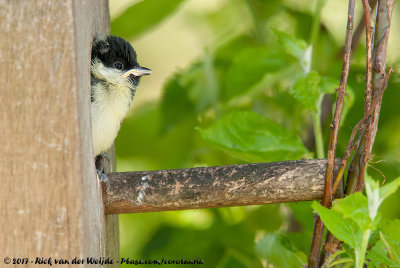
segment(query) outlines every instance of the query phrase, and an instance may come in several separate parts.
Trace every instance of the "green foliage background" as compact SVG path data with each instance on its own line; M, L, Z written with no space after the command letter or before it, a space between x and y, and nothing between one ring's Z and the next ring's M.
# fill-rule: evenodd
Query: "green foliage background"
M143 78L131 112L124 122L116 141L117 171L163 169L236 164L240 163L278 161L318 157L317 147L326 148L332 105L340 76L342 62L340 56L345 27L338 28L336 24L345 25L347 1L239 0L220 1L180 0L128 0L113 13L117 1L111 0L111 33L129 39L136 49L141 64L152 69L155 75ZM313 211L310 203L302 203L155 213L120 215L121 257L152 259L203 259L206 267L263 267L264 260L278 267L300 267L309 251L313 225ZM389 182L400 174L400 116L397 109L400 96L399 76L394 72L384 97L379 128L373 152L375 156L368 171L373 178L383 181L381 171ZM346 99L345 115L339 135L338 155L342 155L352 129L362 115L365 78L365 47L362 39L353 55L349 81L350 90ZM184 46L186 36L179 36L179 31L164 26L179 16L179 22L196 33L201 51L192 62L185 62L184 67L173 69L175 59L181 61L185 58L175 46ZM400 194L395 194L381 206L384 218L399 218ZM395 68L399 66L398 37L394 26L391 32L388 63ZM170 38L170 42L157 42L157 36L152 38L151 46L146 38L164 28L170 31L162 33ZM154 59L161 64L148 67L148 58ZM323 115L320 135L317 117ZM315 141L314 135L322 137L321 144Z

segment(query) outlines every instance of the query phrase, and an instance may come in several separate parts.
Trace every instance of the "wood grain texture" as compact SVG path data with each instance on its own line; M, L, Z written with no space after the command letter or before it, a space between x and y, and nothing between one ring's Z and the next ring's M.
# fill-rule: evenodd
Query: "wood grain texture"
M91 43L94 34L106 34L109 30L108 0L23 1L0 0L0 65L0 139L2 143L0 150L0 176L2 183L0 191L0 236L3 240L0 244L0 257L26 257L81 258L107 256L108 243L115 243L115 237L106 236L107 229L115 234L115 218L104 217L101 186L96 178L93 160L90 121L90 75L89 71Z
M323 195L326 159L319 160L304 160L269 163L246 164L240 165L172 170L149 171L114 173L107 174L110 180L110 189L106 192L105 203L107 214L144 212L233 206L254 205L273 203L292 202L321 199ZM336 159L335 170L339 167L340 159Z

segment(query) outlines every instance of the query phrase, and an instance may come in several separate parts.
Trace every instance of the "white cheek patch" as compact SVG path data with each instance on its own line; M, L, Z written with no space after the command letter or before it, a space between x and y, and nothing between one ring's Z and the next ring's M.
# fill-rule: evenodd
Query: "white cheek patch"
M120 76L121 76L119 72L117 70L110 68L108 68L103 65L102 68L99 68L99 72L105 79L106 77L108 81L111 81Z
M100 79L105 80L111 83L116 84L129 86L129 81L123 77L123 73L120 71L113 68L111 68L104 66L104 64L99 61L98 61L92 64L92 72L94 76Z

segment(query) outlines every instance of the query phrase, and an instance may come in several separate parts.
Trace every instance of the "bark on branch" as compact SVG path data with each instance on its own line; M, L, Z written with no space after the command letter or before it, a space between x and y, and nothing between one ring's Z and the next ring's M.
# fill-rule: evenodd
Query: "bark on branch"
M305 160L225 166L171 170L113 173L107 174L110 184L105 196L105 208L106 214L113 214L192 209L266 204L271 203L294 202L312 200L320 200L323 196L325 177L326 159L319 160ZM340 158L335 161L335 171L339 168Z

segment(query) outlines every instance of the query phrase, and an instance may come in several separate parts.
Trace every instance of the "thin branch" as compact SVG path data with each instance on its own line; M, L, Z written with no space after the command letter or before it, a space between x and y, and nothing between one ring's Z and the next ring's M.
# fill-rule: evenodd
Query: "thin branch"
M105 209L107 214L128 213L174 210L251 205L256 205L272 203L295 202L309 200L320 200L323 194L326 159L319 160L305 160L225 166L170 170L112 173L107 174L110 184L105 194ZM335 161L335 170L339 168L340 158Z
M362 191L364 184L364 178L367 165L368 161L370 160L370 156L375 137L373 133L377 133L377 128L379 117L380 109L382 101L383 93L387 87L390 75L392 71L392 67L389 68L384 78L382 88L378 91L381 92L374 101L374 102L378 103L373 107L374 113L374 117L368 126L366 133L364 149L361 158L362 161L360 165L360 172L357 185L357 191Z
M325 191L323 200L322 204L325 206L329 205L331 198L333 171L337 142L337 140L339 129L342 112L343 104L346 91L346 87L349 70L350 66L351 50L351 45L353 25L354 10L355 2L354 0L349 0L348 20L346 33L345 46L345 51L344 55L341 79L339 87L338 92L335 111L334 115L333 120L330 126L330 134L328 148L327 166L326 173L326 180Z
M328 148L327 164L326 168L324 196L322 201L322 205L329 207L331 203L332 189L333 170L335 158L338 134L342 112L343 104L346 91L346 87L350 64L352 35L353 31L353 24L355 0L349 0L348 13L348 20L347 24L345 41L342 71L341 77L333 120L330 126L330 134ZM319 266L319 258L324 227L323 223L318 215L315 224L309 258L309 267L314 268Z
M352 132L349 140L338 172L335 179L332 190L332 193L335 194L345 170L349 157L359 143L362 135L360 133L358 140L354 143L355 137L359 129L365 129L371 120L371 116L377 106L381 101L384 93L387 87L388 80L393 67L390 67L386 76L386 78L383 82L383 84L380 89L377 97L372 104L361 120L357 123Z
M366 77L366 84L365 99L364 114L367 114L370 109L371 104L372 100L372 90L371 92L372 84L372 41L373 27L371 26L371 22L370 15L371 9L369 5L368 0L362 0L364 13L364 18L366 33L366 70L367 68Z
M378 1L375 33L374 42L374 50L373 73L372 82L373 86L372 93L372 98L377 98L382 85L387 86L388 81L391 69L385 74L387 47L391 23L391 19L394 1L392 0ZM365 172L370 156L377 131L380 111L382 101L380 98L373 114L373 119L370 123L366 131L364 147L362 151L360 165L360 173L357 182L357 191L362 191L364 184L364 180Z
M353 35L352 44L352 51L354 51L356 50L358 46L363 32L365 27L365 16L362 16L359 21ZM368 0L371 12L375 9L377 2L377 0ZM340 57L342 57L344 52L342 47L340 53Z
M361 132L356 142L354 143L355 136L360 128L365 128L367 121L372 113L374 109L370 109L372 97L371 87L372 87L371 81L372 73L372 39L373 27L371 27L371 21L370 17L371 11L375 8L377 1L375 0L362 0L363 4L364 14L363 18L360 22L365 23L362 28L359 24L356 31L353 37L353 42L352 46L354 46L354 42L356 39L357 43L361 33L360 29L366 28L366 51L367 57L366 64L367 68L366 79L365 110L364 117L357 123L352 132L346 148L344 156L343 156L340 168L334 182L332 190L333 195L334 195L339 185L341 179L344 173L349 158L351 154L359 143L362 136ZM384 90L380 90L380 98L382 97ZM377 101L371 106L374 107L377 105ZM370 4L372 6L370 9Z
M375 40L373 58L372 62L372 29L370 23L370 11L367 1L363 0L366 34L367 62L364 116L353 130L350 140L348 144L337 176L335 180L335 184L340 181L350 155L356 145L357 145L356 151L350 164L347 179L347 183L345 191L346 195L353 193L355 191L362 191L364 184L364 178L366 169L370 156L376 133L380 110L383 94L386 89L392 68L390 67L385 75L385 71L387 44L391 20L391 16L393 4L393 0L383 1L379 1L376 19L375 20ZM329 256L335 252L341 242L328 232L326 238L326 244L321 255L321 263L323 263ZM353 144L354 138L359 128L361 128L357 142Z
M359 21L353 36L352 43L352 51L354 51L356 50L358 46L364 29L365 21L365 17L361 17Z
M375 99L369 111L364 116L357 124L355 128L354 128L347 146L344 158L348 159L349 156L355 145L360 144L360 140L365 137L365 131L368 126L368 123L372 121L370 116L377 106L381 101L384 93L387 87L388 82L392 67L390 67L387 73L382 85L377 99ZM321 258L321 265L329 258L331 254L335 253L338 247L341 242L336 238L328 231ZM336 190L335 188L336 184L339 185L345 168L347 164L347 160L343 161L343 159L340 166L333 188L333 194L335 194ZM359 128L361 128L361 132L356 142L353 145L354 138L356 133ZM356 189L356 184L355 186L351 186L345 190L352 189ZM361 174L361 167L357 169L358 173L355 174ZM346 194L350 194L347 191Z

